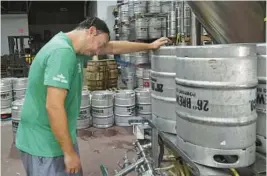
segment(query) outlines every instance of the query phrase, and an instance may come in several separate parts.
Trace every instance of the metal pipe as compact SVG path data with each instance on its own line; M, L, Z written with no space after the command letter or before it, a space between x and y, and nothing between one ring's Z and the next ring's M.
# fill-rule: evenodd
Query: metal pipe
M123 169L114 175L117 176L123 176L129 173L134 170L134 169L145 161L145 160L144 156L143 158L139 159L134 163Z
M201 45L201 25L199 21L197 19L193 12L191 10L191 38L190 36L191 40L191 45Z

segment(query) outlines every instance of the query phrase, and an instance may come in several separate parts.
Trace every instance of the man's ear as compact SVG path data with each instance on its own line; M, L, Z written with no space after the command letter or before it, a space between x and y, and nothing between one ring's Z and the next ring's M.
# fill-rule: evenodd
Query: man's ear
M90 34L91 34L95 35L96 33L96 27L92 26L86 31Z

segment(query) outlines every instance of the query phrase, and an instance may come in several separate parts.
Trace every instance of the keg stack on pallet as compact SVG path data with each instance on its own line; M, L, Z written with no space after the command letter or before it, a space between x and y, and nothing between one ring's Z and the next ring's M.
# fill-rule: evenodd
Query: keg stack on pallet
M8 78L2 78L1 81L1 121L13 120L12 121L12 126L13 136L15 140L15 136L20 120L20 114L22 106L24 102L24 97L26 92L27 84L27 78L15 78L12 77Z
M159 130L176 136L177 141L176 145L195 163L206 167L216 169L240 168L252 166L256 159L256 153L266 160L266 58L266 43L257 45L252 44L211 45L203 46L167 46L152 52L151 90L152 102L152 122L156 125Z
M23 98L25 95L26 90L27 86L27 78L16 78L10 77L8 78L2 78L1 81L1 120L5 120L6 118L10 118L11 114L12 102L16 100L23 99Z
M141 117L151 118L151 107L150 94L149 89L136 89L135 91L131 90L118 90L114 92L106 90L99 90L90 92L87 90L83 90L82 95L82 101L81 105L80 114L77 121L77 128L78 130L87 128L92 126L96 128L108 128L114 125L123 127L132 126L127 122L130 120L135 120Z
M94 60L88 61L87 66L87 71L85 77L86 75L87 82L87 86L88 90L92 91L99 90L105 90L111 88L117 88L118 76L118 66L116 60L112 59L106 59L104 60Z
M154 1L128 0L126 1L120 1L116 10L116 15L115 26L116 37L120 40L125 40L147 42L151 42L161 37L167 37L174 41L174 44L180 44L181 42L190 43L192 17L193 15L191 10L187 3L183 1ZM151 59L150 53L146 52L141 52L137 53L122 54L118 60L121 67L121 77L123 84L123 88L131 89L145 87L149 87L149 84L147 72L149 72L151 65L150 61ZM212 44L205 29L202 26L202 32L203 44Z

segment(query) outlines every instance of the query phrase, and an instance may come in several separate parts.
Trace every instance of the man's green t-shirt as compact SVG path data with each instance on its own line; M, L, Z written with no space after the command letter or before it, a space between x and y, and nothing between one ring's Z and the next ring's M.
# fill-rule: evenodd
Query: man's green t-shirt
M50 86L67 89L68 91L65 101L65 108L67 113L67 117L69 130L73 143L76 143L76 121L80 110L83 75L83 62L86 56L80 55L76 55L70 39L65 33L60 32L51 39L37 54L30 68L28 79L28 83L24 103L21 114L21 119L16 136L16 147L21 150L35 156L54 157L64 155L51 129L46 108L46 104L47 86Z

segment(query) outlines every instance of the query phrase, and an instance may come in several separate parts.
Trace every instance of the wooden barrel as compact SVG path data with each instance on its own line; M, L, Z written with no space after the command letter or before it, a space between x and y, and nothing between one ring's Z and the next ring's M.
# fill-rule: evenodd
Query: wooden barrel
M106 59L108 71L108 77L107 88L115 88L117 87L118 77L118 66L116 60L112 59L108 59L107 61Z
M92 61L88 61L87 66L87 76L86 74L87 80L88 90L92 91L97 90L105 90L107 87L108 74L107 63L105 60L90 60Z

